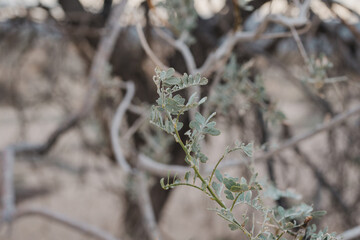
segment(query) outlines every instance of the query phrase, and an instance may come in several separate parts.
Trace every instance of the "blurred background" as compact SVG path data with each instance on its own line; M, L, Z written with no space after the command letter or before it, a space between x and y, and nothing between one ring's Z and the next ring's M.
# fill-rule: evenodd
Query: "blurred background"
M150 239L146 232L137 201L133 183L117 165L111 145L110 126L115 112L125 95L124 83L130 80L135 83L135 95L120 129L119 137L126 159L135 167L137 153L143 153L161 163L183 165L184 155L172 139L148 124L148 110L156 98L156 89L152 79L156 65L144 50L135 25L141 23L146 41L160 61L182 74L189 71L181 53L158 35L156 28L164 29L178 39L184 26L188 32L186 41L194 57L196 66L200 67L211 53L234 31L254 32L269 14L296 18L304 1L268 0L239 1L221 0L181 1L175 24L162 1L129 0L120 18L116 21L120 28L109 54L109 60L94 72L100 39L108 34L106 24L112 11L121 0L0 0L0 142L2 174L2 198L4 194L5 164L5 150L15 144L52 142L44 148L19 152L16 156L13 179L17 208L36 207L45 208L97 227L121 239ZM308 22L296 27L299 39L284 24L268 23L264 33L287 33L279 37L239 41L219 63L222 67L211 70L208 75L209 83L202 91L202 96L209 96L207 111L216 111L221 137L206 138L204 148L212 164L220 157L226 146L238 139L246 143L254 141L257 151L264 152L282 145L284 141L309 131L360 104L360 3L355 0L311 0L306 16ZM317 210L327 210L327 216L313 220L322 227L328 226L330 231L341 233L360 224L360 114L356 114L340 124L317 134L293 147L256 164L260 178L269 180L280 189L291 189L303 196L302 200ZM159 178L149 173L147 179L150 188L151 202L163 239L230 239L239 239L239 234L229 231L226 222L207 209L213 206L206 197L190 189L180 188L165 192L159 185ZM7 226L1 225L0 239L89 239L89 237L42 218L30 217L19 219L13 224L10 237ZM91 107L51 142L50 138L62 123L84 109L84 103L89 103ZM241 165L226 171L239 176L248 176L247 168ZM290 208L292 202L281 198L271 203ZM95 97L91 96L93 77L97 82ZM234 154L231 158L242 158Z

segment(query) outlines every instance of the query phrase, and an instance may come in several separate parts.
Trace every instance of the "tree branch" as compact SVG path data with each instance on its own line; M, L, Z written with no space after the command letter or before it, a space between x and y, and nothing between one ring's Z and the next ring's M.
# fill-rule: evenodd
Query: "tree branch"
M147 184L147 180L144 172L134 169L129 165L124 156L119 139L119 132L122 120L126 111L129 107L135 91L135 87L133 82L129 81L125 83L127 92L124 98L118 107L112 121L111 128L111 142L113 151L115 155L116 160L119 166L124 170L126 174L133 174L136 180L136 185L137 197L138 205L140 209L144 220L144 224L148 235L153 240L161 240L160 234L158 230L154 212L149 194L149 190Z
M137 174L136 172L137 186L138 184L137 198L143 217L145 225L146 228L149 235L152 240L161 240L161 237L158 229L156 220L149 193L148 184L148 180L147 180L144 172L138 172Z
M190 74L194 75L196 72L196 66L194 58L188 46L184 43L184 39L188 33L183 33L180 37L180 38L176 40L174 39L164 31L163 30L159 28L155 28L156 33L163 39L176 49L180 51L180 52L184 58L187 69L189 73Z
M76 221L58 213L47 210L43 208L28 208L22 209L17 211L14 217L14 220L19 220L20 218L32 216L38 216L65 226L81 233L87 236L95 238L101 240L118 240L117 238L104 231L93 226L82 223L83 222Z
M343 122L352 116L353 116L360 113L360 105L350 110L343 113L337 115L331 120L320 125L319 125L314 129L294 137L286 141L278 147L272 150L269 150L268 152L258 156L255 156L254 160L257 161L265 160L276 155L285 150L289 148L293 147L302 141L306 140L321 132L329 130ZM231 160L233 161L227 161L222 164L222 167L229 167L239 165L236 160Z
M139 154L138 157L138 168L139 168L152 174L159 177L163 177L168 175L172 176L176 175L181 176L179 177L186 175L184 174L192 169L189 167L182 166L178 165L170 165L157 162L148 157L143 154Z
M358 227L353 228L342 233L338 235L338 238L344 240L349 240L357 238L360 236L360 226L356 226Z
M141 45L148 56L155 64L156 65L163 69L168 69L169 67L163 63L162 62L156 55L152 50L149 45L145 37L142 27L140 23L139 22L136 26L136 28L140 41ZM178 77L182 76L181 75L180 73L176 72L175 71L175 75Z
M115 158L120 167L127 173L131 172L131 168L130 166L125 159L123 155L122 148L121 150L119 139L119 130L122 120L127 109L129 107L135 91L135 87L133 82L129 81L130 82L126 82L126 87L127 91L125 96L121 103L118 107L112 121L111 128L111 143L115 156Z
M200 68L195 71L199 72L205 76L209 75L216 70L212 68L214 64L226 55L230 51L231 51L238 42L251 41L261 39L279 38L280 37L288 36L286 33L286 35L275 33L264 33L267 27L270 22L274 22L283 25L287 27L299 27L307 24L308 20L306 16L309 8L310 0L306 0L300 7L299 15L295 18L291 18L281 15L270 15L266 17L256 30L252 32L248 32L238 31L234 33L229 33L228 35L221 45L212 53L208 57Z

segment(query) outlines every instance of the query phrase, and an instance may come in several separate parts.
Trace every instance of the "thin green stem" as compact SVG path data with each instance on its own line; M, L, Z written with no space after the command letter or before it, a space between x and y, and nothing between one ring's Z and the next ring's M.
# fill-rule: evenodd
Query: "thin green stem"
M189 160L192 164L191 166L195 172L195 173L199 178L203 184L205 184L207 189L209 192L211 196L221 207L226 209L227 208L223 202L219 199L210 186L202 176L197 168L195 164L193 164L191 155L189 153L182 140L181 139L176 127L177 123L177 121L174 125L175 132L177 139L177 140L186 154ZM178 122L178 117L177 120ZM179 115L178 116L179 118Z
M222 156L217 163L214 168L210 176L209 183L210 185L212 180L212 179L218 166L223 159L225 158L226 154L223 154Z
M202 176L199 171L195 164L192 162L192 158L190 154L184 144L177 130L177 124L179 117L180 113L176 118L176 123L174 123L174 127L177 140L177 141L181 146L189 160L192 164L191 166L197 176L198 176L202 183L206 185L206 189L210 192L208 193L205 190L205 193L209 194L222 208L227 209L226 205L221 201L210 186ZM235 224L251 239L251 234L235 219L231 222ZM201 191L204 191L200 188L196 187L197 189L201 189Z
M237 200L239 197L243 192L242 192L238 193L238 194L235 198L230 209L230 211L232 211L235 205Z
M182 186L187 186L195 188L203 192L203 191L204 190L199 187L195 185L187 183L176 183L168 185L171 187ZM210 193L205 192L207 195L211 197L209 194Z
M278 240L280 240L282 236L283 236L285 232L282 232L277 239Z
M247 237L251 239L252 236L250 232L246 229L235 219L234 218L233 223L234 223L239 226L239 227L247 236Z
M231 149L227 152L223 154L215 166L210 176L209 183L210 185L211 183L211 182L215 173L215 172L217 168L221 162L225 157L228 154L235 151L241 149L237 147L232 149Z
M241 229L251 240L251 235L239 222L235 219L230 220L230 219L225 217L220 214L217 214L225 220L229 222L238 226L240 230Z

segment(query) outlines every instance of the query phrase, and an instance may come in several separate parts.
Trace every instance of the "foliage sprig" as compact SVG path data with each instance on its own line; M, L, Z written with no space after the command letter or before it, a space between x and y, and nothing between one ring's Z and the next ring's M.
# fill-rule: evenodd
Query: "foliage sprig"
M181 77L174 76L175 70L171 68L165 71L156 68L154 79L159 97L156 101L157 105L153 105L151 109L151 118L150 122L174 137L175 141L181 146L185 154L185 162L191 167L192 171L186 173L183 180L175 176L171 182L169 176L166 182L163 177L160 182L162 188L166 190L179 186L188 186L203 192L212 200L216 202L218 206L214 210L217 214L228 222L231 230L240 230L250 239L276 240L285 239L312 239L327 240L336 239L335 234L328 234L325 230L315 234L316 227L307 228L308 222L314 217L325 215L323 211L314 212L312 207L303 203L288 209L278 206L270 207L265 205L263 201L264 195L275 199L281 197L300 198L296 194L286 191L282 191L271 185L261 184L257 179L258 175L250 163L249 169L251 174L250 179L233 177L219 171L218 166L228 153L240 151L246 156L252 159L253 155L253 144L235 143L235 147L227 149L217 162L210 175L204 176L199 170L199 163L206 163L208 157L202 152L200 143L206 135L216 136L221 133L216 127L216 122L212 120L216 113L212 113L209 117L204 117L201 113L197 112L194 119L190 122L188 129L181 138L179 132L184 126L179 117L191 109L203 104L207 98L199 98L195 92L187 101L176 92L194 86L207 84L208 80L198 74L194 76L185 74ZM241 219L237 218L235 209L236 205L246 205L260 213L262 220L255 219L255 214L249 216L246 212L242 214ZM248 222L252 217L252 225ZM264 186L268 188L263 192ZM259 226L255 225L260 222Z

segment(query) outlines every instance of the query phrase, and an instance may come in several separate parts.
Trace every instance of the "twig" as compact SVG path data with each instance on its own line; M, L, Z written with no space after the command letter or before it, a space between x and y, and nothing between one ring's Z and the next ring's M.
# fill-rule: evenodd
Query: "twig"
M167 42L172 46L178 50L179 50L183 57L184 57L185 63L187 67L188 72L192 75L196 73L196 66L194 58L189 48L184 42L183 40L188 33L183 33L178 40L174 39L161 29L159 28L155 28L156 33Z
M144 219L145 226L149 235L152 240L161 240L160 234L157 225L154 212L152 205L151 200L149 193L148 184L147 186L148 181L146 177L144 172L137 172L136 175L138 186L137 197L139 205L140 208Z
M219 47L212 53L207 58L204 63L196 72L199 72L205 76L211 75L210 74L217 69L212 69L213 65L224 56L225 56L227 52L231 51L235 44L242 41L250 41L260 39L265 39L283 37L283 35L276 34L271 33L263 34L270 22L274 22L289 27L289 26L298 27L308 24L307 13L309 8L310 0L306 0L300 7L300 11L298 17L294 18L290 18L282 15L271 15L267 16L256 30L252 32L246 32L238 31L234 33L230 33Z
M156 55L152 50L149 45L145 37L142 27L140 23L139 22L136 26L136 28L140 41L141 45L146 53L153 62L158 66L163 69L168 69L169 67L164 64ZM177 72L175 72L175 75L179 77L181 74Z
M221 68L220 68L216 71L214 79L211 84L208 93L209 91L209 98L207 99L213 99L215 94L216 94L216 88L221 80L223 76L224 72L224 67L223 67ZM208 104L204 106L203 113L204 116L208 116L209 114L211 105L209 104Z
M126 87L127 91L125 96L123 100L117 109L111 124L111 142L112 148L114 152L116 161L126 173L127 173L131 172L131 168L130 166L125 159L123 155L122 148L121 150L119 139L119 131L122 120L126 111L129 106L134 95L135 89L134 83L130 81L126 83Z
M329 182L326 177L315 164L311 161L310 157L306 153L302 151L299 145L295 145L293 148L294 152L300 157L302 162L309 167L320 184L321 185L329 191L332 197L336 203L336 206L340 208L342 213L343 213L346 220L350 225L352 225L356 222L352 216L350 209L347 205L346 203L340 195L339 191L332 186ZM290 126L289 126L285 124L283 126L284 137L288 137L286 138L292 137L292 132Z
M353 228L342 233L338 235L338 238L344 240L349 240L357 238L359 238L360 234L360 226L356 226L358 227Z
M2 196L3 214L2 218L6 221L10 221L15 211L15 203L14 182L14 178L13 174L14 170L14 161L15 155L13 147L9 147L4 151L3 156L3 164L2 168L3 172L2 171L3 181L3 189Z
M342 17L331 7L326 4L326 5L331 12L349 29L356 39L358 41L360 41L360 33L355 26L354 26L349 23ZM344 4L337 1L330 1L337 4L347 10L354 14L358 17L360 15L353 10L345 6Z
M114 152L116 160L119 166L128 174L133 174L136 179L137 188L137 199L142 215L144 219L144 224L148 234L153 240L161 240L160 235L158 230L152 205L147 185L147 181L144 172L133 170L126 160L123 154L119 140L119 136L118 135L122 120L126 111L129 107L135 91L135 87L133 82L129 81L125 83L127 91L123 100L118 107L112 121L111 128L111 140L112 148Z
M101 240L118 240L117 238L102 230L95 227L69 218L61 214L47 210L43 208L28 208L22 209L17 211L14 217L14 220L19 220L20 218L32 216L38 216L46 219L60 224L77 231L87 236L95 238Z
M294 137L286 141L280 146L266 153L261 155L254 158L255 161L258 161L265 160L276 155L282 151L289 148L293 147L302 141L308 139L321 132L329 130L343 122L352 116L360 113L360 105L350 110L343 113L337 115L331 120L318 126L314 129ZM235 160L231 161L227 161L223 163L222 167L229 167L238 165L239 163L235 162L237 161Z
M14 168L16 153L18 152L22 152L30 150L34 148L34 145L24 144L18 144L14 145L10 145L4 150L3 154L2 162L3 160L2 169L2 178L3 176L2 183L2 213L1 220L8 222L12 221L12 217L16 210L15 201L14 178Z
M124 135L123 137L125 140L129 140L135 133L148 119L148 113L147 111L139 117L131 126Z
M350 7L346 6L346 4L340 1L336 0L330 0L330 2L334 3L340 6L353 14L358 18L360 18L360 16L359 12L358 12L354 9L353 9Z
M170 165L157 162L148 157L143 154L139 154L138 157L138 168L139 168L152 174L156 176L163 177L167 175L173 176L178 175L179 177L184 176L186 172L190 171L191 169L192 168L178 165Z
M314 69L310 62L310 60L303 44L302 43L300 38L296 30L293 26L289 26L290 29L294 39L298 47L299 51L301 55L304 60L305 64L307 65L310 72L310 73L314 73Z
M355 107L355 108L340 114L336 115L333 119L318 126L313 130L311 130L305 133L295 137L286 141L279 147L275 149L270 151L267 153L257 157L255 157L255 160L263 160L275 155L284 150L290 147L294 146L300 142L310 138L319 133L323 131L329 130L339 124L346 120L352 116L360 113L360 106Z

